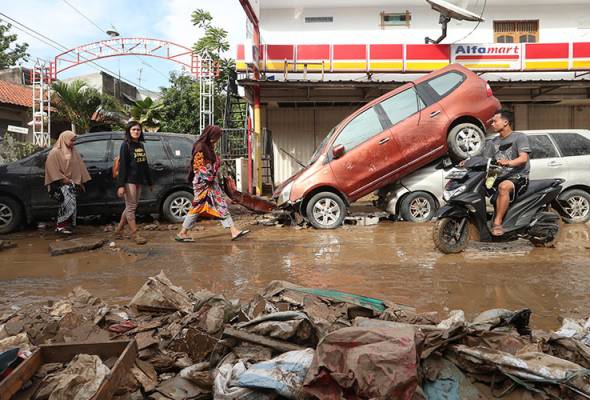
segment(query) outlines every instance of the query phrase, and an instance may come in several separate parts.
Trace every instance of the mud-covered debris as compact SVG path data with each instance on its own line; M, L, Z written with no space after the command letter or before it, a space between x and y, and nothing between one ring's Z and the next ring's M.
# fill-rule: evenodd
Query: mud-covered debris
M162 270L157 276L148 278L148 280L135 295L129 304L130 306L138 311L157 312L173 312L179 310L189 314L193 309L193 305L187 293L181 288L174 285L166 276Z
M22 350L27 350L31 349L32 345L28 337L27 333L22 332L16 335L5 338L0 341L0 353L13 348L18 348Z
M52 256L56 256L66 254L88 251L100 248L109 241L102 238L76 238L72 239L52 242L49 245L49 251Z
M0 251L11 249L17 247L17 243L13 242L9 240L0 240Z

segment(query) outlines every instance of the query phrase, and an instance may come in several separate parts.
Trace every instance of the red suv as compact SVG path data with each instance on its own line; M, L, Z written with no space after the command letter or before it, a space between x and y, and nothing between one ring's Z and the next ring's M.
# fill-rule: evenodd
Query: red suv
M493 96L490 86L473 72L457 64L453 64L404 85L370 102L356 111L331 130L316 150L307 167L281 184L274 195L279 206L285 208L290 207L302 213L315 228L330 229L340 226L344 219L348 205L371 192L391 183L448 153L455 159L463 159L477 153L483 148L485 137L485 124L500 107L499 101Z

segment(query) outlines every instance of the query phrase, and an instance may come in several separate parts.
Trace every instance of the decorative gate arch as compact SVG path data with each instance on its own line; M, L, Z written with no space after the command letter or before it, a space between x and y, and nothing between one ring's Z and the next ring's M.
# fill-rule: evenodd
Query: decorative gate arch
M50 65L50 76L52 80L57 79L57 75L62 72L79 65L109 57L130 55L147 56L165 59L178 63L186 67L196 79L199 75L199 57L189 48L166 40L146 38L115 38L94 42L73 48L57 55Z

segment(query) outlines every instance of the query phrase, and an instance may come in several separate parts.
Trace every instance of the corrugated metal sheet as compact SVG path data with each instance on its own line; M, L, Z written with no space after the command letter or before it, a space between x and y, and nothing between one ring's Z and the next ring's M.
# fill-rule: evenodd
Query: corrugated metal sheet
M324 107L315 109L305 109L289 108L267 109L266 116L266 127L272 131L274 159L274 179L277 184L287 179L302 168L297 162L280 150L282 148L304 163L309 160L317 146L332 127L334 126L356 108L350 107Z
M573 128L572 119L572 106L544 105L529 105L529 109L528 118L529 118L528 129L557 129L564 128L562 129Z

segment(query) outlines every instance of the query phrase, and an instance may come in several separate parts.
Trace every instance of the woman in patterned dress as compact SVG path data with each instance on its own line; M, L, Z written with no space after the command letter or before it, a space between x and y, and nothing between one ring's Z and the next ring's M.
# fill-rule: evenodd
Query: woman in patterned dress
M189 236L188 232L197 221L199 216L215 218L221 220L223 228L230 229L232 241L249 234L249 230L239 230L235 225L230 214L221 189L216 179L222 161L215 153L214 148L222 133L221 128L215 125L210 125L205 128L193 147L192 156L192 166L189 181L193 183L194 197L190 210L184 220L183 225L175 240L181 242L193 242L194 240Z

